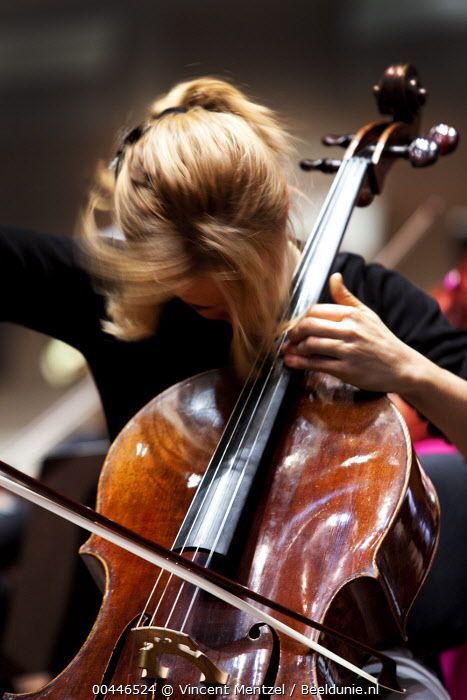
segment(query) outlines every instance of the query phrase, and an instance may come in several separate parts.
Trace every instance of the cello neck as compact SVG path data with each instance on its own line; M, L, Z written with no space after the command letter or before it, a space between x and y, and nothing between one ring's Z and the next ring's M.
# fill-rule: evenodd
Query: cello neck
M368 168L370 163L366 158L358 157L353 157L343 161L325 201L313 230L308 239L294 276L291 299L287 316L291 320L298 317L306 311L312 304L317 303L324 289L334 259L338 251Z

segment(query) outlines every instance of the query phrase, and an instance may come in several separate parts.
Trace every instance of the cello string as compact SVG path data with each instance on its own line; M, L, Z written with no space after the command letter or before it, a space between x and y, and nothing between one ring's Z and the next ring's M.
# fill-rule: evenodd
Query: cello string
M154 583L148 598L146 602L135 626L137 629L141 626L151 626L160 604L162 598L159 598L159 602L157 607L147 625L142 625L143 620L144 620L150 604L153 597L161 579L163 574L168 573L163 570L165 569L160 569L159 573ZM172 577L172 574L169 574L169 578L165 585L164 593Z
M254 389L254 384L251 382L257 365L254 365L251 370L234 405L232 414L240 404L247 389L249 390L245 403L249 400ZM154 596L161 577L164 572L161 570L154 584L137 624L137 627L139 627L149 607ZM170 574L158 601L157 605L147 626L152 626L156 614L167 592L169 584L174 574ZM184 543L180 549L180 555L185 551L187 541L192 532L195 522L193 521L186 535ZM214 479L220 468L222 460L230 444L229 440L225 446L224 451L215 469ZM226 425L224 433L230 428L234 433L242 417L241 413L233 427ZM205 493L202 500L201 505L203 505L209 494L209 487ZM180 524L174 543L182 530L184 521ZM200 548L198 545L195 550L195 557L199 552ZM182 589L180 589L176 602L178 601ZM183 581L180 587L183 588ZM166 627L168 623L166 620Z
M305 252L298 266L298 270L294 277L295 282L292 293L293 294L296 290L300 282L303 275L303 272L306 268L307 259L310 255L310 252L307 257ZM322 236L322 232L324 228L325 219L327 214L329 210L329 205L332 200L335 196L335 193L333 193L332 197L329 197L328 207L325 209L324 213L321 217L320 222L320 226L318 227L316 233L319 235L312 236L312 239L318 239L318 243ZM169 614L169 619L170 619L182 592L181 587L180 589ZM342 189L342 180L346 178L336 178L334 190ZM233 504L234 496L230 503L222 524L222 527L225 523L226 519L230 512ZM211 551L207 563L204 565L208 566L212 558L213 553L216 545L218 541L219 537L218 537ZM244 478L245 470L249 463L251 455L252 450L250 450L250 454L247 459L245 467L241 479ZM282 338L280 344L279 342L278 349L276 355L276 360L279 356L280 348L283 343L284 338ZM316 241L311 240L313 241L309 247L313 248L317 245ZM237 456L239 451L242 447L242 439L237 449ZM266 384L270 376L273 368L271 368L268 376L265 381ZM169 580L163 594L166 592L170 579ZM199 547L196 548L195 554L199 552ZM188 537L191 531L191 527L187 536ZM242 416L242 412L241 414L238 420L240 420ZM227 443L226 450L229 445L231 443ZM183 552L185 548L183 545L182 552ZM223 532L221 527L219 532ZM261 395L258 400L259 400L263 397ZM209 495L206 493L205 498ZM261 364L264 365L264 360ZM311 254L313 251L311 249ZM254 444L256 444L256 439ZM184 585L182 582L182 587ZM159 605L161 601L160 598ZM189 610L192 606L191 604ZM219 464L217 468L219 468Z
M256 370L256 365L254 365L251 370L233 407L232 414L242 402L244 394L248 391L248 395L244 403L249 400L254 389L254 383L251 381ZM162 569L151 591L145 606L139 618L137 626L141 623L154 595L163 572ZM173 576L171 573L159 598L157 605L147 626L151 626L168 588ZM214 479L220 468L224 456L231 442L227 441L223 452L214 471ZM180 549L182 555L186 548L186 544L196 522L193 521L185 537L185 541ZM222 434L224 435L230 428L232 433L237 429L242 416L241 412L233 428L227 424ZM209 487L205 493L202 500L201 505L203 505L209 494ZM184 521L180 524L174 543L182 530ZM199 552L200 548L198 545L195 550L195 557ZM263 359L262 366L266 360Z
M231 511L232 506L243 479L251 457L251 450L242 469L242 473L237 481L235 489L231 495L229 504L218 531L217 535L211 548L204 566L208 568L211 562L217 545L221 536L226 520ZM165 624L167 627L176 607L186 582L181 581L177 595L173 603ZM242 447L243 439L243 435L227 472L227 474L233 470L236 459ZM183 631L189 612L190 612L199 589L195 587L194 593L182 626L179 631ZM181 549L182 554L185 550L187 541L195 524L194 520L186 536L184 544ZM254 411L252 409L249 422L244 429L246 434L254 415ZM260 402L265 386L257 398L255 409ZM215 475L222 466L222 458L216 466ZM195 556L200 552L201 545L197 545L195 552ZM203 499L202 504L209 495L209 489ZM230 444L230 441L224 450L224 454ZM216 479L214 474L213 482Z
M328 198L328 205L324 210L318 225L311 238L310 244L305 249L294 276L294 282L291 293L291 300L296 292L306 270L308 260L322 237L330 204L336 195L337 191L343 188L343 183L346 168L344 167L333 182L332 192ZM237 483L237 487L232 495L217 536L204 566L208 567L211 561L226 521L230 514L239 487L245 476L245 472L250 462L252 453L273 400L277 387L277 383L265 412L261 425L257 431L256 436L245 463L242 474ZM271 377L275 363L279 358L281 348L285 339L284 333L277 345L276 353L266 378L262 378L263 388L256 402L257 406L261 399L266 385ZM182 582L166 621L166 627L175 610L185 582ZM172 578L171 573L149 624L151 625L158 610ZM182 631L187 621L199 589L196 588L182 625ZM296 314L298 306L298 300L291 312L290 305L284 313L282 320L287 313L290 319ZM231 433L235 433L246 409L242 408ZM219 469L226 451L232 442L230 438L225 447L224 452L216 467L215 475ZM149 607L150 601L161 578L161 571L150 595L145 610ZM232 463L234 463L240 451L244 445L244 437L242 436ZM247 386L251 379L253 372L257 373L258 363L255 364L246 381ZM181 549L181 553L184 552L188 538L191 533L194 521L187 535L184 544ZM263 369L265 363L268 358L264 357L259 366L259 372ZM251 388L246 403L255 387L256 381ZM203 503L209 494L209 486L203 498ZM196 547L195 557L201 547ZM240 394L236 407L242 398ZM244 432L247 433L248 425Z
M211 561L224 526L230 514L233 505L235 501L236 494L243 478L258 438L260 434L270 408L274 400L275 393L278 385L276 384L261 424L257 430L255 439L252 445L244 467L242 475L237 483L237 488L231 496L230 502L225 512L223 520L219 528L218 535L212 547L208 558L205 564L207 568ZM296 291L301 280L308 256L304 254L301 260L294 278L295 283L292 291L291 298ZM191 602L186 612L184 620L182 624L181 631L183 631L196 598L199 589L195 589ZM320 219L320 226L317 232L319 236L314 236L314 238L320 240L323 234L327 209ZM285 338L285 333L278 344L276 352L275 361L279 358L281 348ZM294 308L293 306L290 314L290 307L285 311L291 318L297 312L298 300ZM170 612L169 619L174 611L182 590L180 590ZM342 189L344 185L342 182L346 178L340 178L335 189ZM274 366L273 362L268 375L264 383L266 384L271 375ZM243 443L240 443L236 453L241 449ZM314 241L312 247L316 246L318 242ZM258 402L263 397L259 396Z
M248 396L244 404L250 399L257 383L249 383L259 365L260 372L268 358L262 358L261 362L257 362L250 372L249 376L244 386L249 388ZM179 600L186 582L179 582L179 589L165 622L165 626L167 627ZM216 476L221 468L223 459L231 443L230 437L224 448L222 455L218 460L214 472L212 482L214 482ZM196 520L193 520L185 537L185 541L180 549L180 555L185 552L189 538L196 524ZM155 616L162 602L163 597L166 594L172 575L167 582L149 624L152 625ZM221 531L215 541L214 546L209 553L208 559L204 566L208 567L214 553L214 549L218 542ZM235 433L246 409L242 408L240 414L237 419L236 423L230 433ZM230 473L234 467L235 460L242 445L241 440L236 453L226 473ZM202 499L200 508L209 496L212 486L209 486ZM195 558L201 549L201 545L197 545L194 551ZM240 402L241 396L236 403L236 407ZM179 529L179 534L183 526L183 522ZM256 400L258 402L261 397Z
M294 276L294 281L291 298L296 291L302 279L309 258L322 236L325 220L332 201L335 198L337 190L343 189L342 180L345 180L345 167L342 170L335 179L327 200L327 205L325 207L319 223L312 235L310 245L306 247L302 257L297 267L297 270ZM158 610L163 598L167 591L172 575L171 575L166 583L164 590L159 600L157 607L149 624L152 624L154 617ZM269 372L263 382L263 388L260 395L257 400L257 404L261 400L265 386L270 378L274 367L274 363L272 363ZM170 618L180 597L184 583L181 583L181 586L168 617L166 624L167 625ZM214 545L211 550L206 566L211 562L215 547L218 542L220 534L222 530L220 529ZM226 445L223 454L216 467L215 474L217 473L227 450L230 445L230 439ZM231 432L234 433L243 417L243 413L247 409L243 408L238 416L236 424ZM280 354L280 349L284 341L285 333L278 345L275 358L276 361ZM226 519L230 513L233 503L233 499L231 498L228 510L223 520L222 527L225 523ZM185 549L186 543L190 534L192 533L193 522L186 536L185 542L181 549L181 554ZM237 457L240 450L243 446L244 438L242 437L236 451L235 459ZM255 364L247 380L247 385L253 374L253 372L257 373L257 364ZM149 607L150 600L160 579L160 574L150 596L146 608ZM247 459L240 482L244 477L245 470L249 463L251 455L251 449L250 454ZM264 356L259 367L260 372L263 368L265 363L268 358ZM246 402L244 402L244 406L250 397L252 392L256 385L256 381L251 387ZM203 503L210 493L208 488L201 503ZM285 310L282 321L286 314L290 315L290 306ZM235 406L242 400L242 391ZM195 556L199 551L200 547L198 546L195 551ZM232 469L235 461L233 458L230 469ZM296 312L297 304L292 312ZM246 432L249 426L249 424L244 431ZM307 255L307 249L311 250Z

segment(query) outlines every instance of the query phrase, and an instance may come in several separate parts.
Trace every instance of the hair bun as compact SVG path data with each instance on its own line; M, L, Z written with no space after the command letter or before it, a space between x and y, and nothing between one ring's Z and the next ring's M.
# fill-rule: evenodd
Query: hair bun
M205 77L181 83L177 85L164 96L156 100L151 109L151 116L153 119L156 115L167 108L164 106L172 101L172 106L184 107L188 109L198 106L210 111L219 112L235 112L236 103L239 99L245 99L239 91L227 82L219 79L208 77Z
M233 114L245 120L260 138L279 156L287 156L291 153L290 141L276 115L269 109L250 100L238 89L226 81L211 77L203 77L178 84L171 90L152 104L150 111L150 118L155 119L162 112L169 108L177 107L190 109L200 107L208 111Z
M235 112L235 104L239 97L243 97L234 87L224 81L212 78L201 78L185 84L186 88L186 92L184 98L184 103L188 108L199 106L209 111L220 112Z

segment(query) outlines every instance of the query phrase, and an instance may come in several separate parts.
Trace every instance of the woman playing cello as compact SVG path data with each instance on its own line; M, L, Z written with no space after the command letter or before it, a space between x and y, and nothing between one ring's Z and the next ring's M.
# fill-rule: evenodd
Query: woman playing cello
M5 227L0 230L1 262L1 319L21 324L61 339L79 349L86 357L100 393L112 438L133 414L151 398L176 382L210 368L231 364L240 378L247 377L260 348L267 350L273 343L299 255L289 220L291 192L285 167L291 141L273 113L221 80L206 78L180 84L153 104L144 122L124 138L110 172L103 173L92 197L85 223L85 255L77 241ZM328 290L289 331L283 359L287 367L325 372L365 390L398 393L429 420L433 430L439 430L467 456L467 334L450 327L434 302L397 274L349 254L339 254L334 264ZM109 213L119 234L104 237L94 222L101 212ZM441 690L426 690L424 698L444 697Z

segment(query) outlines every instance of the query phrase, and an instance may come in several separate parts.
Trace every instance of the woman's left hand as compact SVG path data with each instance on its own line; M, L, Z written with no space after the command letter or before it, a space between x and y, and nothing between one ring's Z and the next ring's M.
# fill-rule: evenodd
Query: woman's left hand
M336 304L317 304L312 306L307 313L288 333L288 340L283 347L284 362L288 367L329 373L352 385L368 390L400 393L404 393L405 382L409 379L411 369L418 353L400 340L389 330L375 313L356 298L344 285L342 277L338 272L330 277L330 293Z

